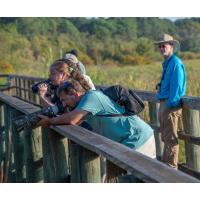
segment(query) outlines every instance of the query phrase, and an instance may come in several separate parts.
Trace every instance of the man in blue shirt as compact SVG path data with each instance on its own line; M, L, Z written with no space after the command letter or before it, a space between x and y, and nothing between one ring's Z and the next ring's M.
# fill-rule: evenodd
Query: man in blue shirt
M177 130L178 126L178 119L181 114L181 97L185 96L186 86L186 76L185 67L183 63L174 53L179 49L180 45L178 41L173 39L173 37L165 33L161 40L154 43L158 45L160 52L164 59L164 61L162 64L162 75L160 83L157 86L158 91L157 96L160 101L159 117L160 125L160 129L162 136L162 140L164 143L164 150L162 158L162 161L166 163L170 166L177 169L178 163L178 154L179 150Z
M44 118L40 121L40 125L44 127L51 125L62 124L71 124L75 125L79 124L83 119L92 127L93 131L98 133L110 139L125 145L152 158L155 158L155 144L153 131L151 127L136 115L132 116L100 116L100 115L123 114L125 110L102 92L101 91L93 90L86 91L82 90L80 86L76 80L67 81L68 85L61 86L58 90L58 94L64 106L72 109L72 111L59 116L54 118L50 118L43 116L40 117Z

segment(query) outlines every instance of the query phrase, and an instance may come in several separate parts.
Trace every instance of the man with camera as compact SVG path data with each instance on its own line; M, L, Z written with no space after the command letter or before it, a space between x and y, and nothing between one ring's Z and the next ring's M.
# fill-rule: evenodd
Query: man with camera
M80 124L83 119L91 126L94 131L110 139L123 144L127 146L152 158L155 158L155 145L154 136L152 128L137 115L126 115L126 108L121 106L115 102L109 97L99 90L84 90L78 82L74 80L70 80L63 85L58 88L58 95L62 103L64 108L66 107L70 108L70 112L51 118L44 116L39 115L42 119L38 124L44 127L48 127L49 125L53 125L70 124L74 125Z
M185 96L186 86L186 76L185 67L181 59L177 57L174 53L179 49L180 45L178 41L173 39L173 37L165 33L160 40L154 43L158 46L160 52L164 59L164 61L162 64L163 71L162 72L162 76L160 82L157 86L158 91L157 96L160 102L159 116L161 136L162 140L164 143L164 150L162 158L162 161L174 168L177 169L178 165L178 155L179 151L178 136L177 132L178 128L178 120L181 114L181 97Z

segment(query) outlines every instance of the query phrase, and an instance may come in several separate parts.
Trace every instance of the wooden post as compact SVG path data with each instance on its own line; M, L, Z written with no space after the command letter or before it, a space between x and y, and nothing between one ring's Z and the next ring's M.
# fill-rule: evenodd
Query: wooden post
M68 182L68 154L69 156L68 149L68 139L63 136L48 128L44 129L42 129L42 141L43 157L44 177L44 182Z
M19 86L18 84L19 96L18 97L22 98L22 92L21 88L22 88L21 78L18 78L18 82Z
M27 80L26 79L22 79L23 81L23 86L24 96L24 100L28 100L27 97L28 99L27 86L28 88L27 84Z
M153 127L157 127L159 128L154 128L154 134L156 146L156 155L158 160L162 160L161 159L163 153L163 149L164 145L162 141L161 140L161 134L159 130L160 125L158 117L159 104L157 103L149 102L149 111L150 119L150 123L152 126Z
M200 137L200 126L199 111L190 109L183 109L183 120L184 130L186 134L191 134L191 135L196 137ZM200 146L198 145L196 145L186 141L185 143L186 159L186 165L196 171L200 172Z
M40 99L38 94L36 94L36 102L34 102L38 105L40 105Z
M31 92L32 94L31 87L31 80L27 80L27 86L28 92L27 90L28 97L28 101L31 102L32 102L31 96L32 98Z
M41 128L37 128L32 130L28 129L24 130L24 157L26 169L26 182L30 183L39 182L43 182L43 160L42 149L42 145Z
M29 80L28 79L24 79L24 85L25 99L27 101L29 101Z
M106 162L106 182L111 183L117 183L120 179L119 177L127 173L127 172L116 165L108 160Z
M70 174L71 172L70 181L72 183L81 183L80 165L80 161L81 149L79 145L74 143L71 140L69 143L69 147L70 163Z
M144 182L133 175L121 175L123 176L118 176L117 178L117 182L120 183L142 183Z
M24 99L25 99L25 92L24 87L25 89L24 80L21 78L20 77L20 81L21 85L20 83L21 90L20 88L21 92L21 98Z
M11 116L12 116L11 112L11 108L7 105L5 105L4 119L5 121L5 154L4 177L4 182L16 182L14 175L14 170L12 169L14 160L13 159L13 153L11 135L11 130L12 132L11 125Z
M16 94L16 90L15 86L16 86L15 78L13 76L12 79L11 77L9 81L10 83L10 88L9 92L11 96L17 95Z
M17 77L15 77L16 87L16 96L19 97L20 96L20 92L19 87L20 87L19 78Z
M35 103L35 94L31 91L30 92L30 101L33 103ZM34 81L32 80L30 80L30 88L29 86L30 90L31 90L32 86L34 83Z
M74 183L89 182L101 182L100 165L100 163L99 156L83 148L79 145L71 141L70 141L69 145L70 153L70 170L71 174L70 178L70 182Z
M14 126L12 126L12 141L13 147L14 159L14 163L16 178L16 182L19 183L25 182L25 177L24 160L24 145L23 134L22 132L20 133L17 132ZM12 118L16 118L18 116L22 115L22 113L12 108L11 110Z
M80 164L81 170L81 182L86 183L100 183L101 181L100 161L100 159L99 155L82 147L81 148Z
M2 183L4 178L4 162L5 162L4 157L5 155L4 156L5 152L5 143L4 139L5 133L5 129L4 114L4 107L2 103L0 101L0 183Z
M15 81L15 95L16 97L18 92L17 89L17 79L18 78L14 77Z

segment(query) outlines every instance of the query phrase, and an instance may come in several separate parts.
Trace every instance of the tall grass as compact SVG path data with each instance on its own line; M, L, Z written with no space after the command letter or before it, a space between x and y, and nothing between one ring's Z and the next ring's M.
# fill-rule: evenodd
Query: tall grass
M105 85L120 84L126 87L134 89L150 91L156 91L155 86L160 80L162 69L160 61L155 63L146 65L130 66L119 67L107 66L91 66L86 69L88 74L92 79L95 84L100 85ZM200 58L195 60L186 60L184 61L186 69L187 75L187 89L186 94L190 96L200 96ZM41 67L37 65L29 67L23 67L23 70L17 72L18 74L42 77L47 77L47 68ZM180 140L180 147L179 162L185 162L184 142ZM145 121L149 121L148 105L145 110L141 116Z
M155 91L155 85L159 82L161 75L161 62L157 62L155 63L146 65L130 66L118 67L110 66L88 66L86 69L88 74L92 79L95 84L103 85L120 84L126 87L135 89L151 91ZM184 61L186 69L187 75L187 89L186 94L190 96L200 96L200 58L195 60L186 60ZM32 64L32 66L22 66L21 70L14 72L21 75L27 75L32 76L43 77L43 78L47 77L47 71L48 71L47 67L42 67L36 64Z
M162 70L161 63L157 62L157 63L146 65L133 66L119 67L103 67L105 66L99 67L88 67L87 70L88 73L91 77L95 84L105 85L118 84L122 84L123 86L135 89L152 91L156 91L155 86L160 80ZM187 88L186 95L193 96L200 96L200 60L187 60L185 61L184 62L185 66L187 75Z

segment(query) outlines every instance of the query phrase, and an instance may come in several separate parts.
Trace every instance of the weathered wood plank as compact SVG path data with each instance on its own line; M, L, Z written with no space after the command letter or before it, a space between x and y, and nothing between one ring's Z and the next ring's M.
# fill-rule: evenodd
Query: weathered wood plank
M13 146L11 136L12 130L11 123L12 125L11 120L12 115L11 112L11 107L9 105L5 105L4 115L5 125L5 154L4 171L4 182L16 182L15 176L13 168L14 161L13 150Z
M0 101L1 101L10 106L18 110L23 113L28 114L33 113L31 112L35 112L39 110L40 110L40 108L32 105L17 98L6 95L0 92Z
M156 160L151 159L137 152L136 152L125 146L110 140L106 138L77 126L56 126L52 128L59 133L67 137L75 142L80 145L88 149L106 157L109 160L123 169L132 173L140 179L150 182L199 182L198 180L181 172L175 170Z
M2 103L0 101L0 183L2 183L4 178L4 170L5 154L5 128L4 113L4 107Z
M23 133L18 133L12 125L12 136L11 134L13 147L14 159L14 165L16 177L16 182L19 183L25 182L25 177L24 160L24 144ZM21 115L22 113L14 109L11 109L11 114L13 119L14 116L14 118Z
M31 183L39 182L43 182L43 168L42 157L43 159L42 150L42 143L41 128L37 128L32 130L28 129L27 129L23 131L24 139L24 160L26 171L26 182Z
M200 137L197 137L192 135L188 133L187 134L183 131L179 131L178 134L179 139L185 140L186 141L190 143L197 144L195 145L200 145Z
M72 142L71 140L69 143L69 147L70 163L70 182L73 183L81 183L81 176L80 171L81 173L80 169L81 169L80 165L80 161L81 149L80 145L77 144Z
M183 108L188 109L193 109L200 110L200 97L195 97L185 96L182 98L182 102ZM130 89L133 91L138 95L145 101L157 103L159 103L159 102L156 98L156 94L155 92L147 91L138 90ZM107 86L100 86L98 85L95 87L100 88L104 88Z
M68 148L68 143L67 138L64 137L53 130L49 129L43 129L42 132L42 136L43 156L44 178L44 182L68 182L68 155L69 157Z
M100 164L100 159L99 155L93 152L88 150L85 148L81 147L80 165L81 169L80 167L81 182L84 183L100 183L101 181Z
M155 160L150 159L118 143L109 140L109 139L102 137L97 134L88 131L76 126L58 126L53 128L53 129L79 144L85 148L96 153L105 156L109 160L123 169L128 170L139 178L145 181L158 182L198 182L198 180L180 172L174 170L159 162ZM16 98L13 102L14 97L7 97L0 93L0 100L4 100L8 102L9 105L16 105L16 101L19 105L20 109L25 109L24 112L30 112L30 105L23 106L20 102L20 100L17 101ZM34 105L32 108L34 109Z
M196 137L200 137L200 126L199 111L188 109L183 109L183 119L184 131L189 134ZM188 166L196 171L200 172L200 146L190 143L189 140L185 140L186 161L186 163Z
M158 116L159 105L155 103L149 102L149 113L151 126L155 127L159 127L160 126ZM157 130L159 129L154 128L154 134L156 146L156 153L157 159L160 159L162 157L163 153L163 149L164 145L162 141L161 140L161 135L159 131Z
M186 96L182 98L183 108L190 109L195 109L200 110L200 98L198 97L192 97ZM136 90L132 90L137 94L145 101L157 103L159 102L156 98L155 94L157 93L153 92L147 91ZM14 77L18 79L31 80L35 82L41 81L42 80L46 80L43 78L33 77L25 76L11 75L9 76ZM100 88L104 88L107 86L100 86L98 85L95 87ZM0 73L0 77L7 77L10 75L1 75Z
M200 172L198 172L188 167L187 165L183 164L179 164L178 167L179 170L183 171L183 172L188 174L196 178L200 179Z

